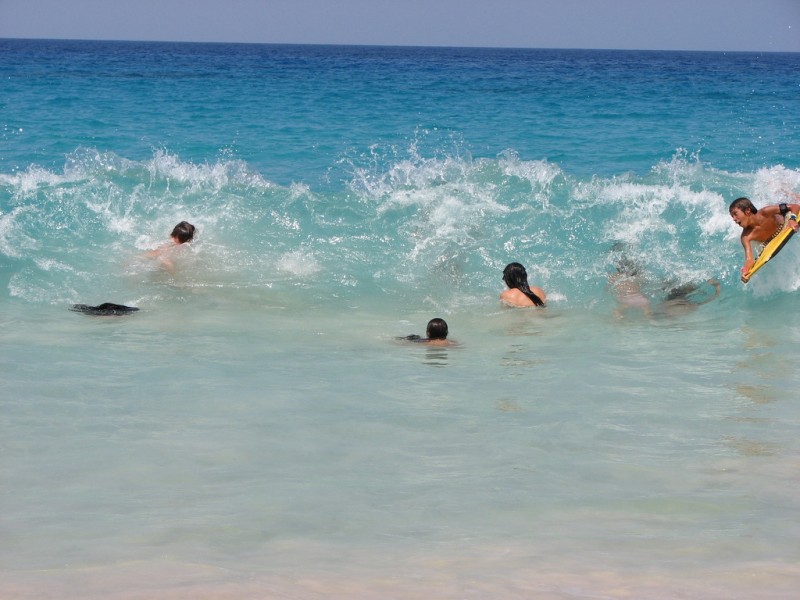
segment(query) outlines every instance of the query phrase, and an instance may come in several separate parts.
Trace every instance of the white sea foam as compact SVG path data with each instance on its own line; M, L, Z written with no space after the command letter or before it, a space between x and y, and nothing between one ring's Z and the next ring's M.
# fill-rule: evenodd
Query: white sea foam
M279 270L290 274L299 279L314 275L320 271L321 267L313 255L302 250L297 250L285 254L279 258L276 264Z

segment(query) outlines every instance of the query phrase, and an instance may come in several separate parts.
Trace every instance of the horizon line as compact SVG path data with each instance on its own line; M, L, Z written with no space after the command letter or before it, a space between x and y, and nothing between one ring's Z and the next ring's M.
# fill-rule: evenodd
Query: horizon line
M471 45L467 46L438 44L421 45L417 44L387 44L324 42L262 42L240 41L200 40L138 39L102 38L61 37L41 37L3 36L0 40L7 41L56 41L125 43L160 44L195 44L293 46L348 47L398 48L472 49L501 50L552 50L575 51L645 52L663 52L745 54L800 54L800 51L782 50L729 50L632 48L543 46L539 47L527 46L493 46Z

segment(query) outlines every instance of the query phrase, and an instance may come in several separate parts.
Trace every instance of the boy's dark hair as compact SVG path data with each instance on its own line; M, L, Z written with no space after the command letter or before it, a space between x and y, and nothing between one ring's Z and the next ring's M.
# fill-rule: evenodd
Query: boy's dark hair
M170 237L177 238L180 243L184 243L192 240L196 228L191 224L185 221L183 221L175 226Z
M442 340L447 338L448 332L448 325L442 318L434 318L428 322L426 330L426 335L429 340Z
M732 202L729 207L729 212L732 213L734 209L738 209L746 213L748 208L752 214L757 214L758 210L753 204L750 199L744 197L740 197Z

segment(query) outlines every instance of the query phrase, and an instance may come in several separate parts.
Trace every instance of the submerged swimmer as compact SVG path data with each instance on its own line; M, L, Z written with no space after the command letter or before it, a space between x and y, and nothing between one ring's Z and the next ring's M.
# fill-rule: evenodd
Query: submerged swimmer
M516 307L526 307L533 306L544 307L546 302L546 296L544 291L538 287L531 287L528 282L526 269L522 264L514 262L507 265L503 272L503 280L508 289L503 291L500 295L500 299L505 305Z
M651 316L651 303L649 298L643 293L642 288L644 281L640 267L623 253L615 260L615 271L608 276L609 284L618 304L615 310L615 316L620 319L625 312L631 309L641 310L645 316ZM619 251L619 244L614 244L613 251Z
M702 283L690 283L679 285L668 290L665 299L658 305L658 312L666 316L681 316L689 313L695 310L699 307L712 301L720 295L721 288L720 284L717 280L712 278ZM712 293L708 294L707 289L709 286L713 289ZM706 293L702 292L706 288Z
M70 309L72 311L94 316L124 316L140 310L139 308L111 303L107 302L96 306L92 306L84 304L75 304Z
M617 301L615 316L620 319L630 309L641 310L646 317L676 317L685 315L718 297L720 293L720 284L716 279L678 284L671 282L664 283L660 288L664 293L663 299L654 306L652 301L658 299L657 287L653 292L656 297L652 299L645 291L648 282L639 265L622 251L614 260L615 271L608 276L609 285ZM621 244L615 244L611 252L621 252Z
M171 241L160 247L147 253L145 257L157 259L171 275L175 273L174 254L176 248L193 240L195 230L195 226L186 221L182 221L175 226L170 235Z
M399 339L432 345L444 346L456 343L447 339L448 333L448 325L442 318L434 318L429 321L426 328L426 339L414 334L405 336Z

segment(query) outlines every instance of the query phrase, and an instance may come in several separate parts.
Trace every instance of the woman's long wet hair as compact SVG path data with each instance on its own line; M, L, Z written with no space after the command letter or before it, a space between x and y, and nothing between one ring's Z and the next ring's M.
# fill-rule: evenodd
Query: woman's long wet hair
M541 298L530 289L527 279L527 273L523 265L515 262L507 265L503 272L503 280L510 289L517 289L527 296L531 300L535 306L541 307L545 305Z

